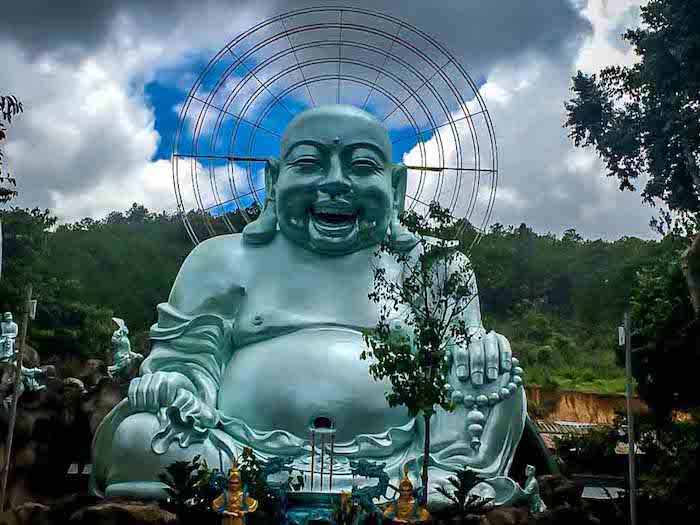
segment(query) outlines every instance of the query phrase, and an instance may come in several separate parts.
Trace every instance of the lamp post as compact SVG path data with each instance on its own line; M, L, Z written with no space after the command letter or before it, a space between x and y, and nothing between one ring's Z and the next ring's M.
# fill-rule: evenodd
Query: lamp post
M631 362L632 356L631 339L630 314L627 310L624 315L624 323L622 327L619 327L619 345L625 347L626 390L627 418L628 440L628 465L630 508L630 525L637 525L636 506L636 489L635 454L635 440L632 404L632 379Z

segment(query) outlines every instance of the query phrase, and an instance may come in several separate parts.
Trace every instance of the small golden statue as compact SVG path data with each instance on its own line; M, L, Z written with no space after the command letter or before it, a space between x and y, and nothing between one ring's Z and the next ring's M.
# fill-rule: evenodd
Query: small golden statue
M404 467L404 476L399 485L399 498L388 505L384 512L384 517L390 519L392 524L421 523L431 522L432 518L429 512L424 508L420 506L418 498L414 495L413 485L408 476L408 469Z
M243 525L245 522L245 516L256 511L258 506L258 502L247 494L247 490L242 484L241 478L238 469L237 461L234 459L233 467L229 472L227 484L227 490L218 497L212 504L213 509L217 512L223 514L222 525Z

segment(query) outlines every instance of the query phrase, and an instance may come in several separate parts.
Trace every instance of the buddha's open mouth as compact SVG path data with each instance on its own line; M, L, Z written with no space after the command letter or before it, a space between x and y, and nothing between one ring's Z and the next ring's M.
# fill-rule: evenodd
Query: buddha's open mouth
M311 214L314 223L322 229L331 232L341 232L351 228L357 224L358 214L356 210L351 205L344 203L337 205L328 205L314 206L311 210Z

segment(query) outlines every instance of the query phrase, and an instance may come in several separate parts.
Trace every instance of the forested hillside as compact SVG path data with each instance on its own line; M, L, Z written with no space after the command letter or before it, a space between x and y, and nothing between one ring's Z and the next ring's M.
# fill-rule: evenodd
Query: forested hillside
M626 237L614 242L584 240L572 229L561 237L536 233L523 224L517 228L496 224L469 253L479 280L480 295L486 326L508 336L525 366L529 383L601 391L623 391L623 372L616 362L616 329L633 288L637 270L653 261L663 250L673 249L665 244ZM147 330L156 319L156 305L167 298L173 279L192 245L178 216L151 213L137 204L125 213L114 212L101 222L88 219L53 229L53 220L47 212L14 209L0 213L5 231L5 257L0 294L3 309L15 309L23 282L31 278L39 305L38 314L30 329L30 340L44 358L105 357L112 331L111 316L126 319L136 351L148 352Z

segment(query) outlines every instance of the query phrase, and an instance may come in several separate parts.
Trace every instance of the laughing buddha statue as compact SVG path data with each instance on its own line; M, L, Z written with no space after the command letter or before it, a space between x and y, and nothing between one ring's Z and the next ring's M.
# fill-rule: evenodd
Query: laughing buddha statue
M391 163L393 149L387 132L373 116L352 106L333 105L302 111L287 127L280 143L281 158L268 160L265 169L266 202L262 214L241 233L216 237L199 244L183 263L167 302L158 305L158 323L151 328L152 351L129 386L128 396L102 422L93 441L92 490L99 495L162 496L158 475L168 464L201 454L209 464L228 468L246 445L262 460L275 456L293 456L293 468L311 475L313 457L315 473L332 469L333 491L350 490L353 481L349 461L361 459L385 462L388 475L398 478L407 464L419 469L423 461L423 424L403 407L389 407L385 397L390 384L372 379L368 362L359 357L365 347L362 332L376 326L380 306L368 298L377 266L385 268L388 276L401 280L403 266L386 254L376 255L379 242L387 236L394 246L410 254L420 249L415 237L397 220L404 209L407 173L404 165ZM505 336L484 330L474 278L474 298L461 317L472 333L469 344L451 348L451 371L446 387L457 406L453 413L438 409L431 422L429 498L441 498L434 489L460 468L467 465L488 481L481 489L503 504L511 497L514 483L506 476L525 424L526 404L520 369ZM325 462L311 431L316 421L330 422L334 430L333 454L325 443ZM394 326L401 326L401 315L397 315Z

